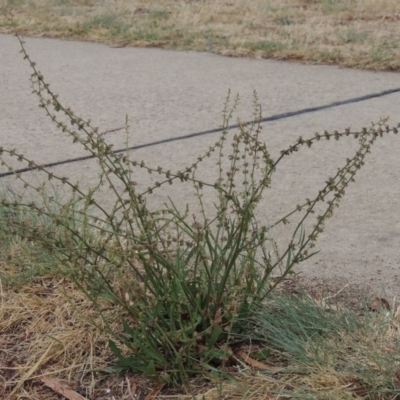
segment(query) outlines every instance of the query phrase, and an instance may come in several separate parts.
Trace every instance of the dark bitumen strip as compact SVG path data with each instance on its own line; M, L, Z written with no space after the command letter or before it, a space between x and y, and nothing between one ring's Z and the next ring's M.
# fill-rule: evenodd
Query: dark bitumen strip
M366 95L341 101L331 103L325 105L307 108L295 111L291 111L284 113L278 114L268 117L262 119L261 122L267 122L274 121L323 110L343 105L360 102L400 92L400 88L395 88L376 93ZM135 150L167 143L182 140L214 133L221 132L224 128L216 128L212 129L165 139L131 147L113 151L115 154L129 150ZM91 155L89 156L85 156L44 164L42 168L49 168L60 165L65 164L87 160L95 158L95 156ZM36 167L28 167L3 173L0 173L0 178L37 169ZM238 127L237 123L227 127L227 129L233 129ZM249 121L243 124L246 125L252 124L255 121Z

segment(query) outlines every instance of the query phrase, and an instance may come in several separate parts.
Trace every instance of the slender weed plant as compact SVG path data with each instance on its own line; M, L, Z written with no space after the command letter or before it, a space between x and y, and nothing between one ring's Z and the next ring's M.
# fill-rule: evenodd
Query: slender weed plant
M259 137L261 129L261 108L255 94L254 121L250 124L239 123L236 132L232 133L228 128L236 102L231 107L228 96L223 114L223 129L218 141L190 165L180 171L173 171L148 165L143 161L132 160L130 152L115 153L99 130L62 105L26 52L23 42L18 38L25 58L32 68L31 83L41 107L58 128L97 161L100 171L98 181L91 187L82 187L12 150L1 148L1 161L24 187L24 192L16 192L12 200L5 197L2 202L4 215L19 215L18 219L0 225L3 231L34 242L55 257L65 272L93 303L99 314L112 307L121 319L121 328L117 329L104 319L105 325L111 335L110 345L117 359L114 370L132 369L171 383L187 383L191 376L200 373L216 373L224 370L235 362L235 345L245 339L246 323L251 313L295 266L315 254L316 240L334 211L376 140L385 133L397 133L397 129L389 127L384 120L358 132L349 131L319 134L307 139L300 138L275 160L271 158L266 145ZM292 211L269 225L262 224L256 216L256 210L262 201L264 191L270 187L272 175L281 161L292 154L321 140L340 139L344 137L358 140L358 149L314 197L294 207ZM148 206L150 195L171 184L188 186L194 189L198 206L195 213L188 206L181 210L171 197L163 206L155 210ZM293 226L289 243L278 255L274 250L271 228L288 222L295 214L299 216ZM160 177L159 181L144 191L133 178L139 168ZM215 180L197 178L204 160L216 158ZM15 170L15 159L43 178L37 185ZM104 187L108 187L113 203L108 208L100 202ZM213 192L216 200L211 208L207 206L203 196L205 190ZM63 196L56 197L51 189L54 181L63 189ZM278 266L282 270L279 279L270 280ZM42 227L32 221L46 221ZM306 227L305 220L315 221Z

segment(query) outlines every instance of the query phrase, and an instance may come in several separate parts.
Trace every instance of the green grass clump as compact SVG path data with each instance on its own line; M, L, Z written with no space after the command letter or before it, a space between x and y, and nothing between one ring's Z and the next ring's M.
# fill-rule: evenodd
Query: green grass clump
M39 216L36 212L26 207L15 207L15 204L9 206L8 202L13 203L18 198L8 193L3 192L0 197L8 200L0 204L0 278L3 284L10 285L15 289L20 287L28 283L38 276L52 275L62 271L57 267L58 262L53 253L46 250L38 243L36 239L37 235L45 237L53 234L54 225L51 219L43 215Z
M289 369L286 373L289 384L285 389L277 387L272 393L311 399L350 399L358 396L370 399L397 399L400 395L400 390L397 377L400 365L398 327L398 311L388 311L384 306L375 312L370 312L366 303L362 308L362 300L358 299L359 309L353 311L335 302L329 306L322 304L304 293L301 298L285 294L275 294L269 302L258 309L252 318L253 324L251 330L252 334L265 343L272 353L280 358Z
M205 373L212 374L226 371L237 363L235 348L252 337L248 329L254 311L260 308L270 293L298 264L312 256L318 235L323 231L326 220L331 216L376 140L385 133L398 133L383 121L357 132L349 131L319 134L306 140L301 137L275 160L270 157L266 144L260 140L261 124L261 108L255 95L253 124L239 123L237 131L231 134L228 128L236 102L230 107L228 96L223 115L223 131L218 141L189 166L179 171L166 170L162 167L149 166L143 161L132 160L129 151L117 154L93 125L62 105L30 58L21 42L23 54L32 67L32 84L41 106L58 128L86 150L98 162L99 179L92 187L84 188L42 166L13 150L1 149L1 160L12 172L15 158L45 178L37 184L16 172L16 178L25 189L12 200L3 198L2 208L23 217L12 224L2 223L0 227L4 235L13 235L29 241L58 261L63 273L68 275L92 302L113 338L109 343L117 359L113 370L131 369L172 384L187 384L192 376ZM340 139L347 137L358 140L358 149L314 197L294 207L292 211L268 225L258 221L256 211L263 199L263 194L271 185L273 173L286 157L321 140ZM173 198L167 199L163 207L152 209L148 204L152 194L171 184L193 188L197 202L196 208L178 208ZM273 229L294 219L290 240L280 254L276 251ZM137 168L159 176L159 180L143 191L133 178ZM198 177L203 161L214 158L216 162L215 178L202 179ZM112 306L121 320L121 329L117 330L109 324L103 310ZM63 190L62 198L50 194L53 182L59 183ZM101 202L105 187L109 187L111 206L107 207ZM271 278L278 268L281 275L272 285ZM205 193L214 200L210 208L204 200ZM34 221L45 221L45 229ZM312 225L306 225L307 220L314 220Z

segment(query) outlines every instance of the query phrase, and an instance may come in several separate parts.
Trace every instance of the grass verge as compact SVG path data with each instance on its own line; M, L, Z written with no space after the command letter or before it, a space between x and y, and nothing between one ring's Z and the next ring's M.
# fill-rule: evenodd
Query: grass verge
M168 49L204 51L231 56L243 56L293 60L309 63L337 64L342 66L367 69L399 71L400 67L400 46L398 40L400 36L400 3L396 0L255 0L251 1L233 0L210 0L196 1L178 0L137 1L121 0L111 2L104 0L1 0L0 32L7 33L18 31L21 35L95 41L117 46L159 47ZM13 14L14 25L9 20L9 11Z

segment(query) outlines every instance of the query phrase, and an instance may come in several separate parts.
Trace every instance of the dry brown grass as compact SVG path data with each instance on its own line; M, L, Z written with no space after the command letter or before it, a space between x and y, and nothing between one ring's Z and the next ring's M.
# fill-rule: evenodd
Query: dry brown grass
M84 399L103 400L114 400L135 399L142 399L151 394L153 399L164 398L157 394L160 388L156 382L151 382L142 376L125 373L113 374L98 371L110 366L115 358L107 345L109 336L88 322L93 321L99 325L103 325L92 304L78 291L72 285L68 279L45 276L33 281L16 290L12 288L2 288L0 314L0 399L49 400L57 399L61 397L41 381L42 377L54 379L58 383L68 385ZM111 308L108 312L108 321L118 332L119 324ZM195 385L197 391L204 390L204 382ZM136 384L136 391L132 394L132 389ZM178 396L168 398L189 398ZM165 394L170 394L168 390L164 389Z
M84 388L82 395L90 395L97 399L106 399L106 387L119 395L127 389L122 375L117 379L108 379L90 372L94 369L105 367L112 358L107 346L107 337L87 323L87 318L93 317L94 311L90 304L63 278L58 279L42 277L17 290L3 288L0 313L0 340L2 351L0 355L0 365L2 380L0 397L14 399L50 399L57 398L53 392L42 385L40 379L44 376L54 378L62 382L66 382L78 389ZM66 301L66 293L70 295L72 302Z
M238 383L226 381L211 382L202 376L192 381L189 394L183 390L168 388L131 373L109 374L94 371L111 365L114 358L107 345L109 337L90 324L89 319L101 323L92 305L65 277L43 276L17 289L11 286L1 288L0 327L0 398L12 400L55 400L61 397L42 382L41 377L50 378L61 384L67 384L84 399L97 400L153 399L190 400L252 399L257 400L294 398L288 393L296 393L300 398L339 399L365 398L395 399L400 392L394 388L400 385L395 375L386 378L382 369L382 360L396 364L396 343L399 339L399 327L398 318L393 318L391 323L382 324L380 313L376 315L376 331L370 326L365 330L328 337L325 344L329 350L329 362L316 362L310 350L310 361L299 362L273 350L263 371L241 361L232 376ZM383 384L374 397L368 397L367 392L376 388L369 386L352 372L351 366L358 363L377 376L373 379ZM118 332L119 326L111 307L108 312L108 320Z
M207 51L230 56L244 56L294 60L309 63L325 63L358 68L396 71L400 69L400 50L399 46L400 28L400 1L394 0L157 0L0 0L3 11L11 9L18 32L23 35L53 37L102 42L115 46L152 46L180 50ZM4 11L0 16L0 32L10 33L13 29Z

